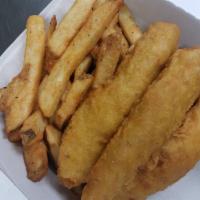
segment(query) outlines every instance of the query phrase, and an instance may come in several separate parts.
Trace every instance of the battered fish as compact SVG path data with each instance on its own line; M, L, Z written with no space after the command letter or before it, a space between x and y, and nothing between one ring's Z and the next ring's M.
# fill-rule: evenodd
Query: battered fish
M136 46L133 57L128 55L129 61L126 67L119 67L119 69L113 80L108 84L93 91L83 103L74 115L65 132L63 137L59 155L58 167L58 175L60 180L65 186L70 188L77 186L86 181L89 173L91 169L101 154L106 145L115 132L122 121L129 111L132 105L136 105L148 86L160 71L162 67L161 67L175 50L177 46L179 37L179 30L176 25L162 22L159 22L152 25L144 35L142 40L140 40Z
M185 121L182 127L179 128L173 135L168 142L164 145L159 153L152 157L145 168L141 168L138 173L136 179L132 185L127 191L128 198L120 198L125 200L126 199L139 200L146 199L147 196L151 194L164 189L171 184L175 182L187 173L191 169L193 168L195 164L199 161L200 157L200 100L197 105L188 113Z
M123 126L114 137L109 144L103 154L94 167L92 171L87 185L83 193L82 200L115 200L120 198L130 185L134 183L138 169L147 163L153 153L159 150L166 141L180 125L184 118L186 113L200 94L200 49L185 49L181 50L178 50L174 55L168 67L162 72L158 78L149 88L140 104L133 109Z

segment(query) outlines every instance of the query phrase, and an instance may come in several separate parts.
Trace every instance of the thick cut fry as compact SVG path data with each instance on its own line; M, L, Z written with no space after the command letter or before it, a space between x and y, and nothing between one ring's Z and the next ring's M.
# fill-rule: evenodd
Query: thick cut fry
M51 19L51 21L50 21L47 33L47 42L50 40L55 30L56 30L57 22L56 16L54 15Z
M22 142L23 146L30 146L44 139L43 138L44 133L47 123L45 119L43 117L40 111L37 111L35 112L25 120L23 125L20 131L21 132Z
M53 159L55 164L57 165L57 162L58 156L61 140L61 136L62 136L60 131L59 131L51 125L48 125L46 128L46 133L45 131L46 137L46 139L50 154Z
M175 182L187 173L191 169L192 169L197 162L200 158L200 101L188 114L185 121L182 127L177 130L170 139L154 157L153 155L151 159L148 163L143 169L139 171L133 184L128 188L127 197L122 199L136 199L134 200L142 199L146 199L147 196L160 190L164 189L171 184Z
M183 120L187 111L198 97L200 93L200 49L190 49L188 50L178 50L174 55L168 67L151 86L146 93L140 104L134 108L128 118L108 145L103 154L92 170L90 179L84 191L82 199L85 200L96 200L125 199L120 197L124 195L131 184L134 184L138 168L146 164L153 152L159 151L162 146L177 128L179 127Z
M123 32L125 35L127 39L131 45L135 44L142 36L142 32L139 27L138 27L131 14L131 13L126 5L123 5L120 10L119 13L119 21L120 25L122 28Z
M51 54L48 50L47 48L45 56L45 70L48 72L50 72L52 68L56 61L56 59L53 59ZM57 22L56 16L54 15L51 19L48 29L47 34L47 44L55 30L56 30Z
M116 26L119 20L119 14L117 13L111 22L108 27L104 32L102 36L102 39L104 39L110 35L116 32L115 26Z
M38 86L40 81L45 47L45 36L44 21L42 17L38 16L30 16L27 22L27 34L25 54L24 62L24 66L20 74L12 80L12 81L4 92L0 101L1 107L5 113L5 120L6 132L8 133L20 127L24 121L30 114L33 110L37 95Z
M53 34L51 38L48 43L48 51L50 51L51 52L53 56L57 57L57 58L61 56L70 42L85 22L90 14L92 10L93 5L95 1L96 0L76 0L74 4L70 10L66 14L63 18L61 22L58 26L56 30Z
M59 156L59 161L58 175L61 182L66 186L70 188L86 181L91 168L97 160L108 142L113 135L120 124L129 111L132 105L136 105L148 86L156 76L160 70L162 65L166 62L169 57L175 50L177 46L179 37L179 30L176 25L160 22L151 26L148 31L144 35L142 40L140 40L136 46L134 53L125 67L120 68L110 83L91 92L73 116L63 136ZM122 64L126 64L125 60Z
M24 148L23 151L24 155L24 159L26 167L27 173L27 177L34 182L39 181L47 174L48 170L48 162L47 153L47 149L44 143L42 142L40 142Z
M96 88L104 84L109 80L111 79L116 69L120 56L120 40L117 33L115 31L115 34L110 35L102 41L102 43L100 47L100 50L97 61L96 66L94 78L93 87Z
M97 59L99 52L99 47L100 49L99 45L97 45L91 50L91 54L93 58L93 59L97 60Z
M90 75L86 75L79 79L78 79L73 83L71 88L68 94L65 99L62 103L60 107L57 111L55 117L55 121L56 125L60 128L62 128L63 124L67 121L68 121L75 111L81 102L89 88L92 84L93 78L94 77Z
M94 5L94 9L96 9L104 3L108 1L109 0L96 0L95 4Z
M118 26L115 27L115 28L119 36L120 43L121 47L121 53L123 57L127 52L129 48L129 45L123 33L122 32L121 28Z
M114 1L110 1L104 4L100 7L95 10L91 15L80 31L73 40L63 55L53 68L49 76L47 76L43 81L39 93L39 104L41 109L43 113L46 117L51 117L56 110L61 97L65 89L67 83L71 75L75 69L83 60L89 53L96 44L100 38L106 27L108 25L119 9L122 3L122 0L118 0Z
M85 74L86 74L92 62L92 58L89 54L89 56L87 56L77 68L74 75L75 80L79 79Z
M7 137L10 142L16 143L21 141L21 133L19 129L16 130L8 133L7 132Z

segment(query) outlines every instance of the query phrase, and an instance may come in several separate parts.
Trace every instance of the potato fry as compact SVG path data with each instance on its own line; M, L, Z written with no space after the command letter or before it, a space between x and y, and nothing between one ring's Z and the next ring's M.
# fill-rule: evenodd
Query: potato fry
M130 113L127 119L108 145L102 155L93 168L90 179L83 193L83 200L92 200L113 199L120 200L125 198L120 198L127 194L127 191L130 185L134 184L138 169L146 164L153 153L160 150L163 145L171 136L174 130L176 130L182 123L187 112L196 100L200 94L200 49L185 49L181 50L178 50L173 56L168 66L159 76L149 88L145 94L142 100ZM109 173L111 169L113 173Z
M61 140L61 136L62 136L60 131L59 131L51 125L48 125L46 128L45 134L48 147L49 151L51 156L54 161L54 162L57 166L57 162L58 156Z
M57 25L57 20L55 14L51 19L48 29L47 34L47 42L50 41L51 38L53 34L56 29Z
M125 37L123 33L122 32L121 28L118 26L115 27L115 28L119 36L120 40L121 48L121 53L123 57L127 52L129 48L129 46L128 42Z
M115 27L117 24L119 20L119 14L117 13L111 22L108 27L104 32L102 36L102 39L104 39L110 35L111 34L115 33L116 32Z
M31 113L34 107L37 96L37 93L42 72L42 68L44 55L45 45L45 35L44 21L42 17L38 16L30 16L27 22L27 34L25 54L24 62L24 66L20 74L14 78L5 91L2 96L1 101L1 107L5 113L5 128L7 133L8 133L20 127L24 121Z
M34 182L39 181L47 174L48 170L48 164L47 149L44 143L42 142L38 142L40 143L34 143L33 145L23 148L24 159L26 167L27 173L27 177Z
M108 1L109 0L96 0L95 4L94 5L94 9L96 9L104 3Z
M120 10L119 13L119 21L120 25L122 28L123 32L125 35L127 39L131 45L135 44L141 37L142 36L142 32L134 20L131 13L126 5L123 5Z
M81 78L76 80L75 81L72 85L71 89L66 97L65 102L64 100L60 107L57 111L55 115L55 121L56 125L60 128L62 128L63 124L70 119L70 118L73 114L85 95L89 88L92 84L93 78L93 76L89 75L85 75Z
M63 94L61 100L62 102L66 100L68 94L71 89L72 85L73 84L69 81L67 84L67 86L64 93Z
M142 40L140 40L136 46L134 53L130 56L127 65L119 68L112 81L103 87L100 87L90 92L88 96L74 114L63 135L59 155L58 164L59 162L58 172L58 176L61 183L68 188L75 187L87 181L91 169L97 160L119 126L129 112L131 107L136 105L148 87L148 86L155 78L162 68L163 64L167 61L169 57L176 49L179 38L179 30L176 25L162 22L159 22L152 25L144 35ZM122 65L127 64L123 60Z
M145 199L149 195L164 189L179 179L187 173L191 169L192 169L197 162L200 158L200 110L200 100L191 110L190 110L186 116L186 120L180 128L174 132L171 138L165 144L160 151L153 155L146 165L139 170L135 180L133 184L129 186L126 198L120 198L123 199Z
M51 117L56 110L67 83L71 75L77 67L89 53L92 49L97 43L100 38L106 27L111 21L119 9L122 3L122 0L117 0L115 1L110 1L104 4L92 12L90 16L87 21L73 40L61 58L60 58L51 71L51 73L45 79L42 83L39 93L39 105L43 113L47 117Z
M21 133L19 129L16 130L8 133L7 132L7 137L10 142L16 143L21 141Z
M115 32L114 34L110 35L102 41L102 43L100 47L100 50L97 61L96 66L94 77L93 87L96 88L100 86L105 84L107 81L111 79L116 69L120 56L120 40L118 34Z
M58 26L56 30L53 34L51 38L48 43L48 51L50 51L53 56L59 58L63 53L70 42L85 22L90 14L92 10L93 5L95 1L96 0L76 0L70 10L66 13L61 22Z
M99 47L100 49L99 45L97 45L90 51L92 52L90 52L93 58L93 59L97 60L97 59L99 52Z
M45 62L45 69L49 74L51 70L56 61L56 59L53 59L50 52L49 52L47 48L46 47ZM51 19L48 29L47 34L47 44L55 30L56 30L57 22L56 16L54 15Z
M23 125L21 129L20 129L22 140L23 147L24 146L29 146L33 145L33 144L43 140L43 137L44 133L47 123L45 119L43 117L40 111L36 111L29 117L25 120Z
M80 79L82 75L83 76L86 72L87 73L88 70L92 62L92 58L90 54L89 56L87 56L77 68L74 75L75 80Z

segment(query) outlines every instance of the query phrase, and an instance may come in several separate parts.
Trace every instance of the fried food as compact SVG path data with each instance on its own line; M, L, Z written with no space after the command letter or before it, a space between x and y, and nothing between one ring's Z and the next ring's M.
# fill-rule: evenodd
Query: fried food
M147 163L150 157L154 152L159 151L162 146L169 138L172 134L181 124L184 119L186 113L193 104L200 94L200 49L184 49L182 50L178 50L174 55L168 67L160 75L156 81L151 85L140 103L134 108L121 128L108 145L103 154L94 167L87 185L83 193L82 199L95 200L125 199L127 198L120 198L125 195L130 185L135 184L136 175L139 168Z
M116 29L115 28L118 23L119 19L119 14L117 13L111 22L108 27L104 32L102 36L102 39L104 39L110 35L115 33L116 31Z
M115 29L117 32L119 36L121 48L121 53L123 57L127 52L129 48L129 46L128 42L125 37L123 33L122 32L121 28L118 26L116 26Z
M45 45L45 36L44 19L39 16L30 16L27 22L27 34L25 54L24 61L24 65L22 70L20 74L13 79L9 84L3 93L0 100L0 107L5 113L5 128L7 133L11 132L15 130L21 126L24 121L31 113L34 107L42 71L42 67L44 55Z
M35 111L34 113L25 120L21 129L20 129L22 141L23 146L30 146L42 140L43 140L44 133L47 123L45 119L43 117L40 111Z
M31 180L35 182L39 181L47 174L48 170L48 162L47 153L47 149L44 143L42 142L38 142L40 143L34 143L33 145L26 147L23 149L24 159L26 167L27 173L27 177Z
M56 61L56 59L53 59L51 54L46 47L45 58L45 69L49 74L51 70ZM47 39L47 45L48 43L48 42L51 38L53 34L56 29L57 25L57 20L55 14L51 19L47 32L47 36L46 41Z
M128 199L146 199L147 196L151 194L164 189L170 185L175 182L187 173L191 169L192 169L197 162L200 158L200 101L191 110L187 115L185 121L181 127L176 131L173 134L169 141L166 142L166 143L159 152L155 153L144 167L139 170L133 185L130 185L126 194L129 198L125 197Z
M125 35L127 39L131 45L135 44L142 36L142 32L134 20L131 13L126 5L123 5L120 10L119 13L119 21L120 25L122 28L123 32Z
M46 128L45 134L48 147L50 154L55 164L57 165L58 156L61 140L61 132L51 125L48 125Z
M58 58L62 55L69 44L73 38L77 33L82 26L86 21L89 15L91 14L93 5L95 1L96 0L76 0L71 9L67 12L58 26L56 30L53 34L51 38L48 42L48 51L50 51L53 57L57 57Z
M105 147L132 106L136 105L148 86L156 76L160 70L162 65L166 62L169 57L176 49L179 38L179 30L176 25L162 22L159 22L152 25L144 35L142 40L137 43L134 53L131 57L126 67L119 67L120 69L111 82L104 87L100 87L89 94L85 100L73 116L63 136L59 156L58 165L59 163L58 173L59 179L65 186L70 188L79 185L83 182L87 181L88 176L92 167L99 157ZM123 62L124 65L127 62Z
M74 77L75 80L79 79L85 74L86 74L92 62L92 56L90 55L88 55L77 68L75 72Z
M43 139L44 133L47 123L45 119L43 117L40 111L35 111L30 117L26 119L20 131L22 140L24 156L24 160L26 167L27 172L27 176L30 180L34 181L38 181L42 179L46 174L48 170L48 165L47 150L45 144L43 143Z
M61 129L63 127L64 123L68 121L75 111L80 104L88 90L92 84L93 78L93 76L91 75L84 75L79 79L75 80L75 81L72 85L65 99L62 103L60 107L57 111L55 115L55 122L57 126Z
M95 73L94 74L94 78L93 87L96 88L107 83L107 81L111 79L116 69L117 65L119 61L120 55L120 40L119 36L115 31L115 33L110 35L102 41L96 65Z
M109 0L96 0L95 4L94 5L94 9L96 9Z
M96 44L100 38L106 27L110 22L120 8L121 4L122 4L122 0L118 0L112 1L107 2L92 12L90 16L79 32L70 44L65 52L55 65L48 76L44 79L41 85L39 93L39 106L43 113L47 117L51 117L56 110L61 97L65 89L67 83L71 75L77 67L89 53Z

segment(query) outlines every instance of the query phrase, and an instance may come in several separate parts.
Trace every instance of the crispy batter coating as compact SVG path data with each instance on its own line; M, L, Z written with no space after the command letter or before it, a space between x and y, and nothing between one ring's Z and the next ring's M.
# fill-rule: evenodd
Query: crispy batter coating
M103 154L94 167L91 174L88 184L84 190L82 200L89 200L115 200L122 196L134 182L138 169L145 164L153 153L159 150L172 134L180 125L184 119L186 113L200 94L200 49L185 49L181 50L178 50L174 55L168 67L163 71L155 82L151 85L140 103L132 111L118 132L113 138L105 150Z
M101 87L93 91L83 103L74 115L66 130L62 139L58 164L59 162L58 175L60 180L65 186L70 187L76 186L86 181L89 173L92 167L99 157L107 144L130 109L133 104L136 105L148 86L158 73L163 65L169 57L176 49L179 37L179 30L176 25L167 23L159 22L152 25L148 31L144 35L143 39L139 41L135 48L134 55L130 57L130 59L126 67L121 67L111 82L104 87Z
M149 195L164 189L175 182L187 173L191 169L192 169L197 162L200 158L200 101L198 104L192 108L190 112L187 114L186 119L183 125L178 130L174 132L172 137L166 143L159 152L155 153L148 162L148 164L144 167L139 170L135 180L126 193L127 196L120 199L132 199L136 200L145 199Z

